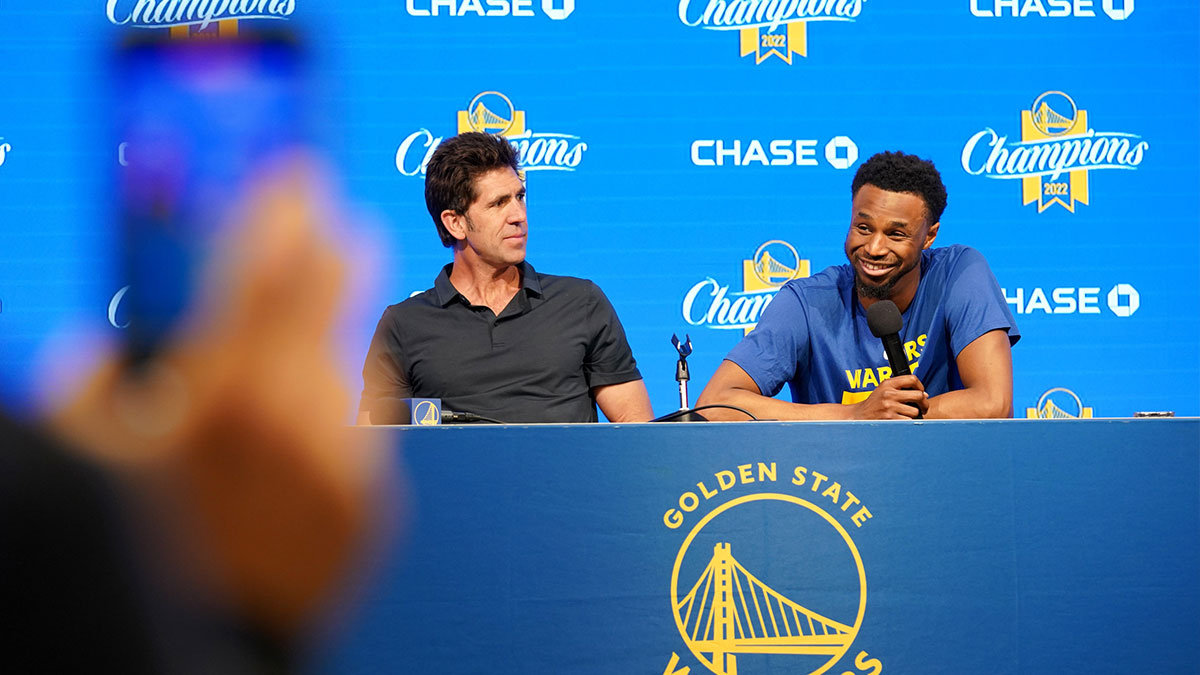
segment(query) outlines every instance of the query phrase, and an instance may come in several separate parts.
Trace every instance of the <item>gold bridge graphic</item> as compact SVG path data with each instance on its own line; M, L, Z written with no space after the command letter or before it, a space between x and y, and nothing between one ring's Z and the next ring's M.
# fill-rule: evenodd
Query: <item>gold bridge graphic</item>
M793 267L789 267L773 258L767 250L755 264L755 271L758 277L766 283L779 286L798 276L799 269Z
M1027 418L1052 419L1063 419L1092 418L1094 413L1092 408L1084 406L1077 394L1066 388L1057 387L1049 390L1043 394L1036 407L1027 408ZM1064 393L1074 405L1074 413L1070 412L1059 405L1052 396L1057 393ZM1059 398L1060 403L1065 399ZM1067 407L1071 407L1069 402Z
M508 130L513 124L512 120L506 119L493 112L481 103L469 112L469 119L471 126L475 129L480 131L501 133Z
M847 649L854 636L851 627L820 615L783 596L750 573L732 556L729 543L717 543L708 565L689 593L678 601L674 609L680 618L688 645L697 653L711 654L713 670L722 675L737 675L736 654L836 655Z
M1056 130L1058 134L1066 132L1074 124L1075 120L1064 116L1052 110L1044 100L1037 110L1033 111L1033 120L1036 126L1037 126L1048 134L1053 134Z
M1037 410L1038 416L1044 419L1075 419L1077 416L1067 412L1050 400L1047 400L1043 406Z
M753 266L760 279L779 287L790 281L795 279L799 269L790 267L770 256L770 251L763 251L762 256Z

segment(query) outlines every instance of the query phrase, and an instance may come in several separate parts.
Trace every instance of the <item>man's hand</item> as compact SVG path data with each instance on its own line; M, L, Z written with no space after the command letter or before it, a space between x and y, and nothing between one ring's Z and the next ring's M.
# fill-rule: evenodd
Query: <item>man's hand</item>
M852 419L863 420L894 419L915 419L918 414L925 415L929 408L929 399L919 379L913 375L904 375L886 379L873 390L868 398L852 406Z
M381 514L385 455L367 446L369 437L345 427L349 398L337 370L332 327L341 303L344 263L330 231L337 214L329 209L318 176L301 161L271 174L251 188L182 331L149 363L132 373L115 358L93 375L70 402L51 419L52 428L119 475L156 536L169 539L154 561L183 593L226 606L275 635L285 638L299 634L331 601Z

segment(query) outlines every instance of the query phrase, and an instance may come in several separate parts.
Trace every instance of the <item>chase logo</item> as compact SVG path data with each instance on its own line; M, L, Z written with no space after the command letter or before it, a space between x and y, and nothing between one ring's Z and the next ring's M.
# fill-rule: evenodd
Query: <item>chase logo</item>
M1021 141L1012 142L989 127L973 135L964 146L961 157L962 168L969 174L993 179L1021 181L1022 204L1027 205L1036 203L1039 213L1056 204L1074 213L1076 203L1090 204L1089 171L1115 169L1136 170L1150 144L1134 133L1098 131L1091 128L1087 111L1080 109L1069 95L1060 91L1048 91L1036 97L1029 109L1021 111Z
M490 17L512 16L517 17L535 17L534 0L406 0L405 5L408 15L418 17L436 17L441 16L458 17L467 16ZM541 13L553 20L563 20L570 16L575 8L575 0L540 0Z
M1093 408L1085 407L1079 397L1071 390L1059 387L1048 390L1040 398L1036 407L1026 408L1026 417L1030 419L1070 419L1093 418Z
M693 141L691 145L691 163L696 166L818 166L818 148L821 142L816 139L779 139L762 141L757 139L748 140L743 146L742 140L703 139ZM858 159L858 147L848 136L838 135L826 142L823 147L823 156L826 162L835 169L844 170L853 165Z
M983 18L1012 17L1024 18L1034 16L1055 18L1074 17L1095 17L1095 0L968 0L972 15ZM1123 21L1134 12L1134 0L1101 0L1101 7L1104 14L1115 21Z
M807 23L812 22L853 22L861 12L864 0L679 0L678 11L679 20L688 27L719 31L736 31L738 35L739 53L741 57L754 56L756 65L774 56L791 65L794 53L807 58Z
M1114 286L1107 295L1107 303L1110 309L1116 316L1124 318L1133 315L1140 307L1140 293L1130 284L1121 283Z
M1041 287L1024 288L1002 288L1006 301L1017 315L1028 315L1038 313L1049 315L1091 314L1096 315L1103 314L1100 305L1102 287L1058 287L1047 290ZM1105 298L1108 309L1117 317L1128 318L1140 309L1140 294L1133 285L1126 283L1116 283L1108 292Z
M588 147L577 135L552 132L534 132L526 126L526 112L517 108L509 97L499 91L485 91L474 96L464 110L457 111L457 133L476 131L505 136L518 151L520 165L523 171L574 171L581 162ZM406 176L424 175L429 160L443 138L423 128L406 137L397 149L395 160L397 171Z
M11 151L11 144L4 142L4 138L0 136L0 166L2 166L5 162L8 152Z
M238 33L237 22L243 19L288 19L295 10L295 0L107 0L106 13L108 20L115 25L139 28L170 28L172 38L186 38L195 34L212 35L211 27L215 26L220 37L234 36Z
M420 400L415 406L412 419L414 424L422 426L435 426L440 424L441 420L441 413L439 408L433 401L427 400Z
M867 591L865 568L859 549L847 528L860 529L872 516L862 499L828 476L799 465L778 484L776 462L756 462L717 472L696 483L696 489L684 492L662 518L667 529L680 530L693 516L699 516L682 541L671 571L671 606L677 633L688 653L705 668L716 675L780 672L782 666L788 673L824 673L844 657L857 638L865 615ZM860 651L854 664L873 673L882 672L882 662ZM665 672L677 675L690 672L677 651L672 653ZM711 501L717 505L700 517L701 507ZM724 501L727 492L740 494Z
M810 273L810 260L802 259L791 244L782 240L770 240L760 245L751 259L742 260L741 291L730 292L730 288L709 277L695 284L684 297L682 308L683 317L690 325L729 330L738 329L748 334L755 326L759 318L780 287L792 279L808 277Z

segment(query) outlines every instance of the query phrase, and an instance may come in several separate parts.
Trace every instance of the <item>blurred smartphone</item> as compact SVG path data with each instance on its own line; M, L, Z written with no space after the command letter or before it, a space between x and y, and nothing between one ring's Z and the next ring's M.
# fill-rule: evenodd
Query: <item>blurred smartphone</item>
M311 140L306 115L305 56L296 37L287 33L234 38L132 40L118 48L114 72L116 127L121 155L118 217L121 269L127 289L123 302L128 325L125 330L128 355L136 362L154 353L191 303L200 273L215 241L257 169Z

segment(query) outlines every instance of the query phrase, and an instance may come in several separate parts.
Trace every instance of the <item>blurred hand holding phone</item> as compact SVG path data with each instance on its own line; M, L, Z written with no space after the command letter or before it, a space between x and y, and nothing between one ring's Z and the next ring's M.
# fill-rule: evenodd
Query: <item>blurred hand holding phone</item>
M166 38L132 39L118 48L114 67L116 132L124 150L124 164L119 173L120 271L130 289L125 298L128 326L125 332L127 353L136 364L156 352L187 309L213 246L230 222L230 209L238 203L255 174L270 163L314 142L309 121L306 57L300 41L289 33L275 33L231 38L179 40Z
M287 648L306 636L362 570L362 554L387 532L399 509L392 501L392 471L378 441L345 426L350 399L337 367L333 322L345 304L346 252L338 230L344 216L331 179L312 156L304 114L305 83L297 44L273 38L196 43L138 42L117 50L117 129L126 145L126 165L119 170L122 273L127 281L128 359L105 359L47 419L48 430L112 474L135 512L136 555L165 614L214 609L265 634ZM199 672L227 672L226 667L188 664Z

